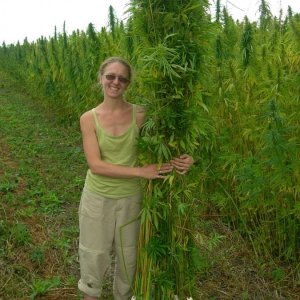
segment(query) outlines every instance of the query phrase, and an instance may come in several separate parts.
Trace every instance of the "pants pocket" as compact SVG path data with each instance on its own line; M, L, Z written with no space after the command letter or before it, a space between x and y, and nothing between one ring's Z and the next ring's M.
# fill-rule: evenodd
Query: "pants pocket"
M79 215L83 215L92 218L98 218L102 216L103 214L103 199L100 197L84 189L81 198L79 210Z

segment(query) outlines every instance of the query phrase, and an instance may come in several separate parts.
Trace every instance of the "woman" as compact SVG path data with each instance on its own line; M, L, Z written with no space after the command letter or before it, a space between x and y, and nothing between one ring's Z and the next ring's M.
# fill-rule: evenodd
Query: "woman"
M115 299L121 300L130 299L132 295L131 288L135 273L136 263L136 250L139 228L139 222L138 218L142 195L140 179L163 179L174 167L180 173L185 173L193 162L193 158L188 155L184 155L161 165L153 164L139 167L137 159L137 139L139 135L139 131L145 119L145 111L139 106L131 104L125 100L124 94L130 83L133 71L127 61L118 57L111 57L104 61L100 67L99 74L99 81L103 89L104 99L97 107L84 113L80 119L80 123L83 141L83 147L89 168L82 195L79 212L80 235L79 242L79 255L81 275L78 285L79 289L85 294L84 300L96 299L100 296L103 278L107 269L110 265L110 254L113 247L116 257L116 265L113 292Z

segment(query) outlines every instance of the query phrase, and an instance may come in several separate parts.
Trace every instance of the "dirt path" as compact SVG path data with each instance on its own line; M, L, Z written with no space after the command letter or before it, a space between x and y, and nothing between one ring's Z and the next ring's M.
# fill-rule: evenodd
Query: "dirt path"
M55 117L44 110L32 99L25 93L20 92L5 75L0 74L0 129L0 277L0 299L35 299L39 298L48 299L79 299L76 283L78 276L77 249L77 208L86 166L82 156L78 137L74 132L74 128L64 128L56 122ZM66 170L66 165L72 165L72 170Z

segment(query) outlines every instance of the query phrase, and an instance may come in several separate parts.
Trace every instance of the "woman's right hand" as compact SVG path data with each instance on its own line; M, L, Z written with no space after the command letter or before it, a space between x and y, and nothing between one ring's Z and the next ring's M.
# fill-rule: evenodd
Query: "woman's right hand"
M140 177L142 177L146 179L163 179L167 177L165 176L173 170L173 166L169 163L164 163L160 165L158 164L154 164L146 165L142 167L139 168L141 173L140 172Z

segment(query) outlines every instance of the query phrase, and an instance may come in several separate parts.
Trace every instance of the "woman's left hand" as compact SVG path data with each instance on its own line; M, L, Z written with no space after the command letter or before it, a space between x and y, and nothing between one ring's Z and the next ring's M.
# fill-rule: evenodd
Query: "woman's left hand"
M194 161L193 157L187 154L184 154L179 157L175 158L174 158L170 161L172 165L176 170L179 174L185 174L192 165L193 165Z

